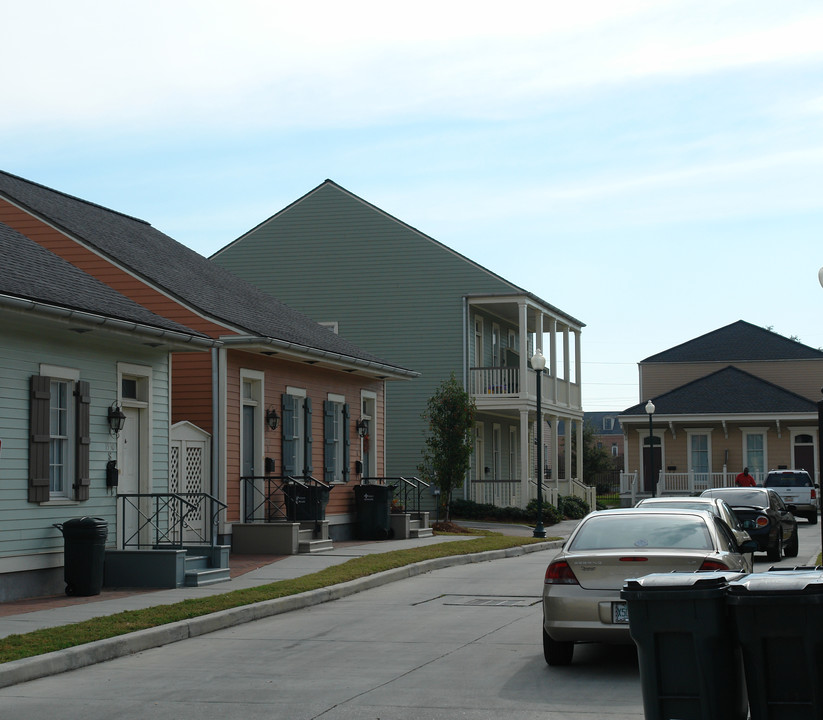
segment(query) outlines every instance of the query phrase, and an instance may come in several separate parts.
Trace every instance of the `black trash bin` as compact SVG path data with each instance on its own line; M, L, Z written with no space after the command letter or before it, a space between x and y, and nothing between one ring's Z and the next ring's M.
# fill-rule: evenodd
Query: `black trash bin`
M742 657L729 622L726 593L730 581L742 578L743 573L705 572L674 572L654 574L626 581L620 596L627 601L630 633L637 646L645 717L649 720L747 720L748 708Z
M390 505L394 488L384 485L370 484L357 486L354 488L356 511L356 533L358 539L367 540L380 540L387 539L392 536L390 521Z
M823 716L823 573L819 570L776 570L750 575L730 585L727 598L737 639L742 649L752 720L819 719Z
M67 595L88 596L100 594L103 583L106 538L108 533L107 521L101 518L85 517L71 519L61 524L54 525L62 532L64 539L64 578L66 585L65 591Z
M286 509L287 519L292 522L307 521L319 521L325 519L325 510L328 503L330 492L329 488L295 483L289 483L284 488L284 493L286 497Z

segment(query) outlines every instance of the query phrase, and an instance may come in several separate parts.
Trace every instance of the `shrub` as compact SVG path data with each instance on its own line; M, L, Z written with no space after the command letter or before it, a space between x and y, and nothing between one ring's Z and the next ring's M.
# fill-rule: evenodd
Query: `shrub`
M589 513L589 507L581 498L569 495L559 498L558 504L562 515L571 519L578 519L582 518Z
M537 507L536 500L531 500L526 509L511 507L500 507L490 504L476 503L469 500L453 499L450 508L452 517L468 520L479 520L522 523L536 523ZM542 509L542 518L544 525L553 524L562 520L562 516L554 506L544 502Z

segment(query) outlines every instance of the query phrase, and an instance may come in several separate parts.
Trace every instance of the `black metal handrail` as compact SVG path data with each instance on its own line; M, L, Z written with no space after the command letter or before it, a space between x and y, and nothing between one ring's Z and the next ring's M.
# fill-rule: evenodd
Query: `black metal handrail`
M292 522L298 519L314 522L317 528L324 517L324 502L319 489L331 491L331 485L312 476L276 475L264 475L262 476L241 476L240 480L243 485L246 498L251 498L251 502L244 504L243 523L253 523ZM301 512L299 506L306 503L310 509L308 513ZM298 492L296 488L301 488L303 492Z
M424 488L431 487L428 483L414 476L408 477L399 476L395 477L369 477L361 479L361 484L381 484L393 488L395 497L407 513L419 514L421 510L421 496Z
M122 530L122 547L182 547L186 545L216 545L217 527L219 513L227 508L226 504L208 493L117 493L118 513ZM209 505L207 515L208 521L204 530L197 525L196 516L203 511L203 504L208 501ZM129 512L136 518L135 529L130 535L126 536L127 519L131 519ZM184 538L186 531L189 536Z

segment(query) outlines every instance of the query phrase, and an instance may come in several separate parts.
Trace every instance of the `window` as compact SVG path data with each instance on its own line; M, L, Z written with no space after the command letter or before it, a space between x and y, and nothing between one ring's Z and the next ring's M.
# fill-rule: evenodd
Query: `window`
M492 326L492 367L499 367L501 364L501 339L500 326L495 323Z
M509 479L515 479L518 477L517 468L517 452L518 448L517 437L517 429L513 426L509 426L509 465L508 469L509 473Z
M339 325L337 321L322 321L317 324L328 329L334 333L338 335Z
M30 428L28 501L41 503L54 499L86 500L89 496L90 384L79 379L79 371L43 365L44 374L32 376L30 382Z
M691 455L690 462L692 471L696 474L703 476L707 475L709 471L708 436L704 434L693 434L690 438L690 449ZM702 476L701 479L706 479Z
M348 482L350 475L349 465L350 443L350 434L349 423L350 413L349 406L342 396L330 394L324 404L324 478L326 482Z
M501 429L500 425L493 425L492 441L492 450L493 454L492 461L492 479L497 480L501 479Z
M605 417L607 418L603 418L603 427L604 431L612 431L614 424L614 419L609 417Z
M751 429L747 430L743 430L743 446L744 466L748 467L752 474L764 472L767 464L765 430L759 429Z
M476 317L474 323L474 363L475 367L482 367L484 363L483 356L483 322L481 318Z
M284 475L305 476L312 474L312 407L311 398L305 396L305 390L294 388L287 388L287 392L281 396L282 410L282 458L283 471Z
M611 453L612 457L618 457L619 451L618 446L616 443L612 443L611 448Z

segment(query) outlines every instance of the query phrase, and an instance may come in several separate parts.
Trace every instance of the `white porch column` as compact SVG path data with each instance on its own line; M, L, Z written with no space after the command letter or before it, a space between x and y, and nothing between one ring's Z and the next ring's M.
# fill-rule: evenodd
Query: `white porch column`
M529 362L527 337L528 339L528 323L527 306L525 302L518 303L519 319L519 368L520 380L519 395L521 399L525 399L528 394L528 372ZM521 466L526 468L526 465Z
M569 328L567 324L563 329L563 345L564 367L564 379L566 386L566 404L570 406L571 404L571 366L569 334Z
M551 399L553 403L557 403L558 391L557 354L557 322L555 318L551 318L550 325L550 366L552 382Z
M559 493L559 439L558 428L559 418L556 414L551 417L551 446L552 462L551 466L552 470L552 478L554 481L555 488Z
M578 419L576 422L576 437L577 449L578 449L576 457L576 477L579 481L583 482L583 454L582 450L583 446L583 426L582 419Z
M564 419L564 462L565 478L566 482L570 481L572 476L571 472L572 446L571 437L572 439L572 430L571 426L572 420L569 416Z
M575 381L580 389L580 400L579 407L583 408L582 387L582 370L581 347L581 332L577 330L574 331L575 349Z
M530 487L529 480L531 475L530 449L530 441L529 424L528 420L529 414L528 410L520 410L520 466L521 488L521 499L524 509L530 497Z

